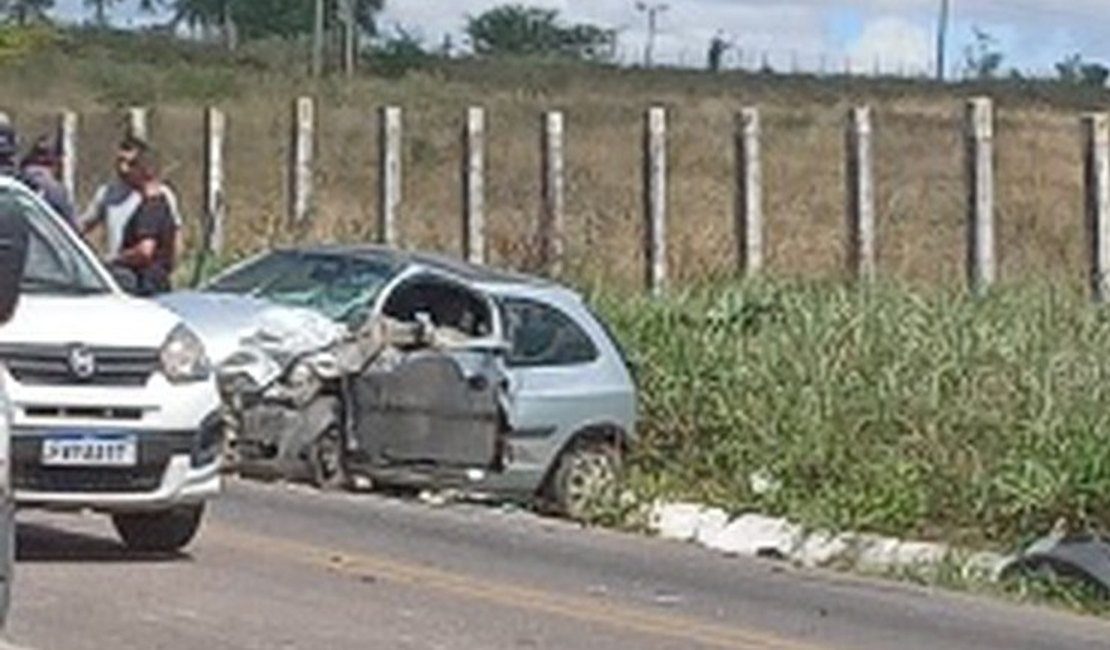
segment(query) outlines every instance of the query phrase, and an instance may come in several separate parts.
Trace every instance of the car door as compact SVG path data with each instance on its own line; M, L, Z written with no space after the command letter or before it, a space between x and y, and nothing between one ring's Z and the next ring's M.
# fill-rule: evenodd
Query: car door
M415 465L461 468L494 468L498 462L503 426L501 399L504 385L501 362L491 341L497 330L495 312L487 296L457 281L433 274L419 274L400 283L384 296L381 314L403 322L430 322L435 328L436 336L452 342L446 346L419 346L382 357L351 383L352 426L347 448L351 456L378 466Z

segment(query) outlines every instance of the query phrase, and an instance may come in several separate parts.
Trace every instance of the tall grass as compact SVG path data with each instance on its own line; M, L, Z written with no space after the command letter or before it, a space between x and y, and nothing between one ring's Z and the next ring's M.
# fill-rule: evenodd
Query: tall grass
M641 390L644 444L640 446L634 469L641 488L653 493L704 499L732 509L756 508L799 518L808 524L1008 545L1047 530L1061 519L1076 529L1110 524L1110 320L1077 294L1046 288L1005 288L983 301L941 293L922 294L890 286L861 291L830 284L771 284L700 289L658 301L595 297L632 353ZM752 477L766 484L757 493Z

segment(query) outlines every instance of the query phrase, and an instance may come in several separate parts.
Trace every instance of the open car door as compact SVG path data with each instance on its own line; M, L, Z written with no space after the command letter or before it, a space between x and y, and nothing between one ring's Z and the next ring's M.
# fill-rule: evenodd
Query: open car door
M505 378L500 358L492 351L467 344L488 339L493 329L493 311L488 298L456 282L433 275L419 275L404 282L386 299L383 314L403 322L426 322L441 332L450 332L455 344L409 351L373 365L352 381L349 398L350 410L348 451L375 466L418 465L448 468L494 468L498 462L503 427L500 407Z
M482 352L470 353L429 349L404 356L396 366L372 367L355 379L351 388L353 426L351 446L357 448L358 455L374 465L427 465L462 468L492 468L497 461L501 429L498 388L501 382L496 364Z

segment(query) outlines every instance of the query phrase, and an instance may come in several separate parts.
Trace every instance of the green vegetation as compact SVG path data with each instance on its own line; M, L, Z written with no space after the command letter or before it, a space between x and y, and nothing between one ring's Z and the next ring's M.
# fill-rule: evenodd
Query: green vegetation
M561 57L574 59L605 60L612 58L616 42L616 31L587 24L561 25L557 10L539 8L520 5L504 5L489 10L467 20L466 31L472 42L476 53L480 55Z
M632 471L637 488L646 494L701 499L733 510L756 509L796 518L808 524L1008 547L1049 531L1059 520L1076 529L1101 526L1110 520L1110 326L1104 311L1089 307L1081 295L1046 288L1003 289L982 301L941 293L916 294L892 286L860 291L830 284L771 284L700 289L660 301L596 299L631 352L642 391L643 437ZM750 478L757 473L770 488L756 493Z

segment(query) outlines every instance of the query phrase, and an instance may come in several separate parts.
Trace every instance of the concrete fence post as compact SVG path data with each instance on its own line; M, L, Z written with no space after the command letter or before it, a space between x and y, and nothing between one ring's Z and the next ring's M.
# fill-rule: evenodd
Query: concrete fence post
M486 127L485 110L479 107L470 107L467 112L464 136L463 195L463 254L466 260L472 263L481 264L485 262L485 208L484 201L485 179L485 133Z
M750 107L742 109L736 118L735 150L737 175L736 187L735 221L737 248L737 259L740 272L749 277L756 275L762 270L764 263L764 231L761 147L761 119L759 109Z
M846 138L847 151L846 168L848 228L847 255L850 274L857 280L867 282L872 281L876 273L876 248L875 244L876 226L873 157L873 136L872 111L870 107L856 107L849 110Z
M654 295L661 295L666 288L668 271L667 264L666 229L667 207L667 154L666 145L667 117L665 107L652 107L645 114L644 135L644 188L646 283L648 291Z
M996 280L994 205L994 161L993 146L994 128L993 105L991 99L982 97L969 100L966 109L966 157L968 224L968 279L971 292L978 294L987 291Z
M388 106L380 108L379 117L379 193L378 238L380 243L389 246L399 245L398 226L398 212L402 197L402 140L403 134L402 109L398 107Z
M224 152L226 137L226 116L219 108L209 107L205 114L205 129L206 133L205 148L204 200L207 234L205 244L210 252L218 253L223 249L224 241L226 210Z
M1106 303L1110 296L1110 114L1098 113L1085 116L1083 120L1085 217L1089 252L1090 283L1093 299L1098 303Z
M78 126L79 122L78 115L75 111L65 110L59 116L57 127L57 136L61 151L61 177L62 183L71 199L76 203L77 197Z
M542 152L542 202L540 232L542 261L545 269L551 276L557 277L563 274L565 262L565 243L564 239L565 205L564 114L558 111L545 113L543 119Z
M294 101L293 129L290 174L289 205L291 221L295 224L302 224L310 215L312 206L315 121L315 108L313 99L309 97L300 97Z
M144 107L130 107L127 112L127 131L129 135L139 138L145 141L149 141L148 114L148 109Z

